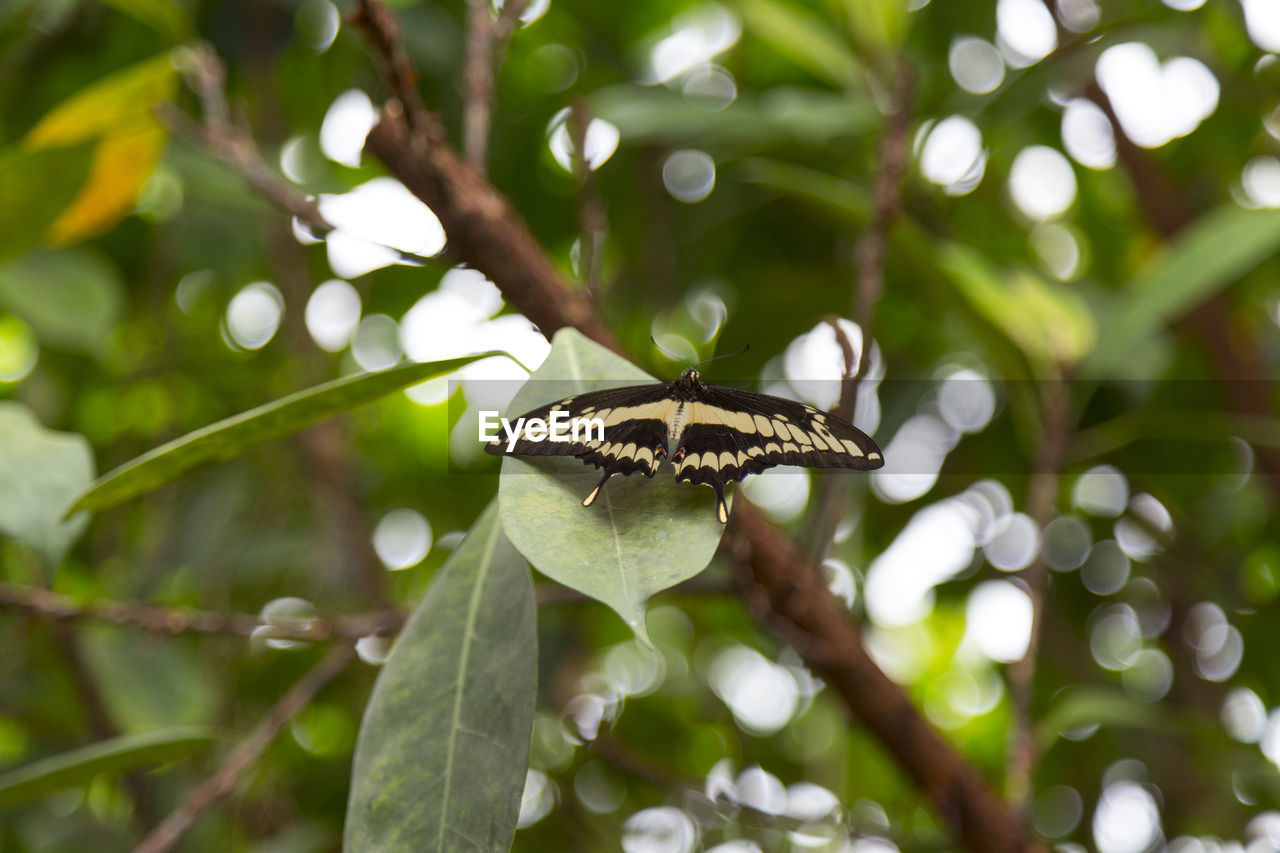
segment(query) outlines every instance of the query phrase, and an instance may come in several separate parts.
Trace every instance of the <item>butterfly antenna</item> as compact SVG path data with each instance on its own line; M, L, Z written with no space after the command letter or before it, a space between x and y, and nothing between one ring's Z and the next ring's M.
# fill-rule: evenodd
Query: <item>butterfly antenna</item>
M732 357L739 356L748 352L750 346L749 344L741 350L735 352L723 354L711 357L699 362L696 366L697 367L719 360Z
M682 357L667 349L657 342L656 338L651 334L650 339L654 346L661 352L672 360L681 362L687 368L693 366Z

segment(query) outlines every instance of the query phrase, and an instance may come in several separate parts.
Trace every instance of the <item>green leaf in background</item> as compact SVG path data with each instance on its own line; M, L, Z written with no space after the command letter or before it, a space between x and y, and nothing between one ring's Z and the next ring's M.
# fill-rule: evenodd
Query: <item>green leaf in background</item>
M123 731L140 732L176 725L200 726L212 724L218 719L220 697L213 685L201 675L199 653L195 646L156 642L154 637L115 625L97 623L81 626L77 632L76 642L112 722Z
M814 203L854 225L862 225L869 219L871 204L870 195L865 188L824 171L768 158L754 157L745 159L739 164L742 180L768 187L798 199Z
M1052 706L1035 726L1039 753L1043 753L1059 740L1062 733L1094 727L1178 730L1181 726L1167 710L1154 704L1138 702L1118 689L1078 686L1072 686L1062 691Z
M117 270L100 255L84 249L69 249L32 252L0 267L0 306L25 320L33 327L41 343L63 348L101 354L110 333L124 315L123 283Z
M633 86L618 85L599 90L591 95L592 112L618 126L625 145L690 144L756 149L796 143L823 144L833 139L853 137L873 130L882 120L869 100L819 90L779 89L758 98L740 96L722 110L708 110L663 87L636 90Z
M346 377L304 390L207 426L158 447L106 474L78 497L66 514L109 507L173 481L195 466L209 461L230 459L266 442L294 433L310 425L350 410L399 389L450 373L476 360L505 353L488 352L442 361L405 365L379 372Z
M1000 330L1042 371L1058 366L1073 366L1094 347L1096 331L1094 318L1085 302L1065 285L1052 285L1027 270L1006 272L997 268L977 252L963 245L952 243L940 247L938 254L939 265L946 272L975 311Z
M770 46L789 61L841 89L850 86L860 75L861 65L848 46L838 35L838 29L829 22L812 16L797 4L782 3L775 0L740 0L736 6L749 33Z
M189 37L192 29L190 20L182 6L174 0L99 0L103 5L114 8L131 16L154 29L173 43L181 42Z
M527 567L503 534L492 502L442 569L395 642L367 706L356 749L344 839L347 851L507 850L514 834L527 767L537 681L536 620L533 589Z
M1205 215L1181 232L1173 246L1135 279L1117 310L1104 319L1097 347L1081 367L1081 376L1104 379L1122 368L1131 351L1195 305L1228 286L1266 259L1274 256L1280 244L1280 210L1269 209L1251 210L1228 203Z
M16 147L0 150L0 262L19 255L42 244L51 225L78 194L88 175L94 147L91 143L44 148L32 151Z
M900 45L907 32L909 21L908 9L906 0L843 0L846 24L851 37L869 59L881 58Z
M591 507L582 507L582 499L600 479L600 471L572 458L538 459L535 463L510 456L504 459L498 494L503 527L514 546L543 574L613 608L644 642L649 643L644 618L649 597L697 574L709 564L725 528L716 519L714 496L709 489L675 481L670 467L665 466L651 479L642 476L616 477L609 482ZM581 392L656 381L642 371L568 327L556 333L548 359L510 404L508 414L518 415L547 402Z
M87 784L98 774L124 772L135 768L160 765L199 754L217 742L217 737L211 729L190 726L164 729L120 736L46 758L0 774L0 809L9 808L36 800L61 790Z
M18 402L0 402L0 534L24 543L39 555L49 573L57 569L69 548L82 533L88 520L87 515L64 520L63 512L70 500L93 480L94 460L89 442L78 434L53 431L43 427L27 407Z

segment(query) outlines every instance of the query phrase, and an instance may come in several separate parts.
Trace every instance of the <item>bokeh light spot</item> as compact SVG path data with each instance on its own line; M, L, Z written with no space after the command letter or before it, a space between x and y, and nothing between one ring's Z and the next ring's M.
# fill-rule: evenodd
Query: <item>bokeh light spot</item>
M432 542L432 530L426 519L417 511L407 508L398 508L387 513L378 521L373 534L373 546L377 555L386 568L393 571L407 569L421 562L429 552Z
M985 94L995 90L1003 82L1005 70L1003 59L994 45L984 39L972 36L960 36L952 40L948 55L949 68L954 79L961 88L973 94Z
M363 370L371 372L388 369L398 363L401 357L400 332L398 324L390 317L384 314L372 314L361 319L351 342L351 353L357 363Z
M377 112L367 94L358 89L350 89L335 98L326 113L321 125L319 140L321 151L332 161L353 168L359 168L366 137L377 121Z
M330 352L339 352L348 345L360 320L362 304L359 293L348 283L340 279L331 279L319 285L308 299L305 311L305 320L308 331L319 347Z
M226 324L227 332L236 345L246 350L257 350L266 345L274 336L279 327L284 311L284 300L279 290L272 284L260 281L248 284L235 294L228 304L226 312Z
M976 188L985 171L987 157L980 131L972 121L961 116L950 116L929 128L919 154L921 171L929 181L943 187L946 194L955 196L964 195Z
M716 176L715 161L706 153L699 150L680 150L672 152L665 160L662 169L663 183L669 194L678 201L691 204L699 202L708 197L714 188Z
M1076 178L1066 157L1056 150L1047 146L1035 145L1023 149L1015 158L1011 168L1009 183L1011 194L1015 204L1024 215L1037 222L1054 218L1065 212L1074 202L1077 190Z
M588 124L584 139L585 160L589 170L596 170L611 158L616 151L620 141L620 132L614 124L599 118L592 118ZM569 108L565 108L552 117L547 129L549 147L555 161L567 172L574 173L574 160L577 155L569 122L571 116Z

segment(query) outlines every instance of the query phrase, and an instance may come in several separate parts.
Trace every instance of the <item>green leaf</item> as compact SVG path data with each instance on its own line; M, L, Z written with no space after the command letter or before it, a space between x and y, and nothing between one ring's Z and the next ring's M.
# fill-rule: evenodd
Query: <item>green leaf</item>
M909 24L908 5L904 0L844 0L847 25L852 38L869 58L882 57L899 46L905 37Z
M63 789L83 785L101 773L117 773L140 767L160 765L201 753L218 740L212 730L202 727L178 727L116 737L34 762L25 766L0 774L0 810L36 800Z
M0 402L0 533L24 543L39 555L49 573L57 569L68 550L83 531L89 518L82 516L63 520L63 512L69 501L93 480L94 462L89 442L78 434L52 431L44 428L29 409L19 402Z
M184 9L175 0L98 0L104 5L115 8L133 17L154 29L173 43L181 42L190 36L192 28L191 23Z
M770 0L739 0L737 7L741 14L746 28L757 38L799 67L803 68L839 88L844 88L855 82L862 67L847 44L837 35L838 29L829 22L811 16L795 4L786 4Z
M31 151L16 147L0 150L0 262L18 256L43 243L49 228L78 194L88 175L94 152L92 143L52 147Z
M824 171L768 158L755 157L744 159L741 164L742 180L766 186L799 199L817 204L842 219L857 225L865 224L870 214L871 202L869 193L862 187Z
M365 851L507 850L514 834L527 769L537 680L536 619L533 588L526 565L504 536L492 502L442 569L399 636L375 686L363 720L356 749L345 833L345 849L354 853Z
M399 389L446 374L474 361L502 353L492 351L443 361L405 365L379 372L346 377L304 390L205 427L162 445L107 473L76 499L66 514L109 507L173 481L195 466L212 460L227 460L263 443L291 434L320 421L345 412Z
M115 625L97 623L80 626L77 632L79 652L92 676L110 719L122 730L139 732L177 725L197 726L210 724L218 719L220 695L216 685L207 678L201 667L201 658L197 648L189 644L160 642L153 636Z
M940 265L974 309L996 327L1025 354L1030 362L1043 370L1056 366L1073 366L1090 351L1094 344L1096 333L1094 318L1085 302L1066 286L1047 283L1029 271L1021 270L1006 273L993 265L977 252L965 246L952 243L940 247L938 255Z
M646 602L652 595L699 573L709 564L725 528L716 519L714 496L709 489L676 483L668 466L651 479L639 476L613 478L590 507L581 506L582 499L600 479L600 472L572 458L544 458L531 461L508 456L503 462L499 499L503 527L512 543L541 573L612 607L644 642L649 643L644 620ZM509 411L518 415L547 402L581 392L655 381L652 377L568 327L556 333L548 358L511 404Z
M103 351L108 336L123 316L123 284L116 269L98 254L82 249L31 252L0 268L0 305L27 321L35 330L39 341L53 346L99 354Z
M1042 753L1055 743L1062 733L1092 727L1180 730L1185 727L1178 719L1156 705L1135 701L1119 690L1095 687L1073 686L1061 692L1054 704L1036 726L1036 740Z
M619 127L625 145L695 144L707 147L761 148L775 145L822 144L834 139L854 137L874 129L882 120L869 100L852 98L844 94L800 89L779 89L760 99L741 95L723 110L706 110L664 87L644 88L622 85L603 88L591 96L593 112Z
M1134 280L1118 308L1104 319L1097 347L1081 367L1080 375L1094 378L1105 378L1123 368L1132 351L1143 345L1145 340L1199 303L1225 288L1275 254L1280 242L1280 210L1250 210L1228 203L1206 214L1181 232L1174 244Z

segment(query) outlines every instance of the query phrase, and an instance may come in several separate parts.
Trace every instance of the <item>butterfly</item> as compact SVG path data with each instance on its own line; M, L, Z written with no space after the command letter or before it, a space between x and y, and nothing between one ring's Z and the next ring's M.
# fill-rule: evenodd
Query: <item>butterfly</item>
M603 477L581 502L590 507L610 477L640 472L652 478L662 461L669 458L677 481L710 486L716 494L718 520L724 524L729 519L723 493L726 485L778 465L871 470L884 466L881 450L871 438L844 419L788 399L703 383L697 370L689 367L673 382L633 386L583 393L536 408L517 420L506 434L485 445L485 452L495 455L570 455L603 470ZM567 430L567 422L584 424L584 429ZM556 425L563 427L558 434L552 434Z

